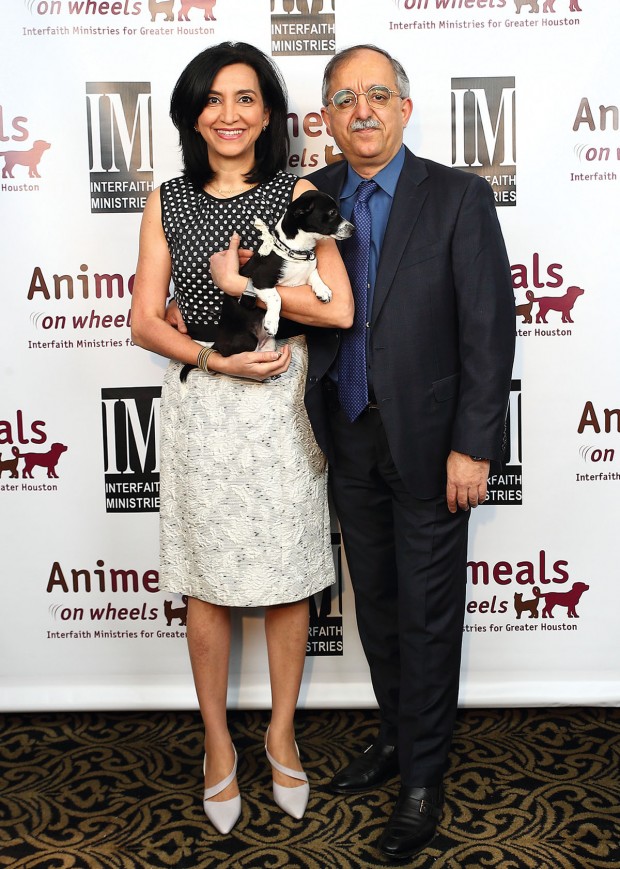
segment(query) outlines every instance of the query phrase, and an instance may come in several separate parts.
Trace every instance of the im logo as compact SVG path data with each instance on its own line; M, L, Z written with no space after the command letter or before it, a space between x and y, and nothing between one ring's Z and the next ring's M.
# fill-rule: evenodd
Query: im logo
M271 52L272 56L294 56L299 55L310 56L331 55L335 53L335 0L271 0Z
M491 78L452 78L452 165L481 175L492 185L497 205L513 206L517 204L516 173L516 90L514 77L495 77Z
M503 447L503 461L500 468L491 467L491 473L488 480L486 505L522 505L522 415L521 380L512 380L505 427L505 435Z
M140 512L157 512L159 508L159 410L161 387L133 387L129 388L102 388L102 411L106 512L113 513Z
M331 533L331 538L336 574L336 584L311 597L309 601L310 609L310 615L308 639L306 650L306 656L343 656L343 602L342 597L343 589L341 541L341 536L339 531Z
M149 192L154 188L153 175L152 118L150 82L107 83L103 82L91 82L86 84L87 116L91 204L91 213L123 213L142 212Z

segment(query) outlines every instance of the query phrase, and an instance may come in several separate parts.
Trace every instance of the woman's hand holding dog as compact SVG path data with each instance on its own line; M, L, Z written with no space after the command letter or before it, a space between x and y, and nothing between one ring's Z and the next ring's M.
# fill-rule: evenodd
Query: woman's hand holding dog
M288 369L291 359L290 347L285 344L276 351L246 352L223 358L219 353L214 353L209 357L208 366L210 371L228 375L261 381L282 374ZM165 318L167 323L183 333L187 333L187 328L176 303L173 299L166 309Z
M209 357L208 366L211 371L237 377L261 381L280 375L288 369L291 361L291 351L289 345L285 344L276 351L254 352L244 352L225 357L215 352Z
M188 331L175 299L173 298L168 305L165 312L165 322L170 325L182 334L187 334Z
M208 366L210 371L237 377L262 381L280 375L288 369L291 359L291 351L287 344L275 351L257 352L246 352L224 357L214 352L209 358ZM239 249L240 237L234 232L228 249L214 254L210 259L212 275L217 286L229 295L240 296L247 284L247 279L239 275L239 267L249 260L253 251ZM182 333L188 332L178 307L173 298L166 310L165 321Z

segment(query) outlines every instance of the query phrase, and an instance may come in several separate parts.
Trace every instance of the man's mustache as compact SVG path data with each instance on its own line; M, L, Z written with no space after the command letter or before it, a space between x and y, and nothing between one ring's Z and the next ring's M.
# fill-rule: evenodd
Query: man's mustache
M369 118L365 119L357 119L352 122L350 126L350 131L358 131L368 129L376 129L381 127L380 123L377 119L373 118Z

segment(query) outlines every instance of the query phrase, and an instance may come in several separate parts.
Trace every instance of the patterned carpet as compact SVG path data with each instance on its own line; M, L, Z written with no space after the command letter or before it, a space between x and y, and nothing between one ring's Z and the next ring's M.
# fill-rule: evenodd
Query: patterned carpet
M240 756L239 777L244 806L241 820L228 837L217 836L201 812L201 725L196 712L9 714L0 717L0 866L15 869L242 869L370 869L385 866L375 846L393 804L397 788L395 781L371 794L345 798L331 795L326 787L332 773L369 744L376 724L374 711L299 711L296 732L311 785L310 803L303 822L284 816L271 802L269 770L261 746L266 723L265 712L231 712L231 730ZM415 869L591 869L620 866L620 710L607 708L460 711L442 821L432 845L406 865Z

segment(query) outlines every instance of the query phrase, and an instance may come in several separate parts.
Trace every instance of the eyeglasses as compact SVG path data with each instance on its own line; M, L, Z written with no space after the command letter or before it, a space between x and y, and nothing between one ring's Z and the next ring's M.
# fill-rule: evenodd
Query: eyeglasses
M402 99L401 95L396 91L391 90L386 86L378 85L374 85L365 92L356 93L348 89L343 89L338 91L332 96L330 101L337 110L344 111L353 109L357 105L358 97L364 96L371 108L383 108L388 105L393 95L397 96Z

